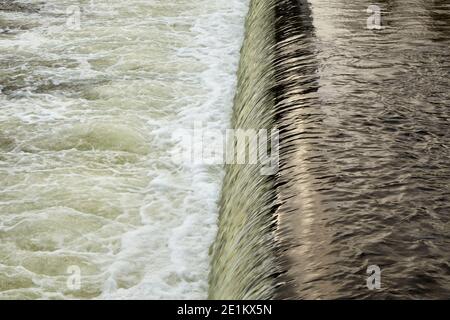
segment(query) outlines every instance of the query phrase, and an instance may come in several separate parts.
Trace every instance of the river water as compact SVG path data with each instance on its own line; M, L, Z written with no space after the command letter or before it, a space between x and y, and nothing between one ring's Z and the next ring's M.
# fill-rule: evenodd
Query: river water
M247 4L245 0L178 0L174 1L142 0L47 0L43 1L0 1L0 298L139 298L156 299L179 298L206 299L209 264L208 249L214 239L217 227L217 203L223 171L220 166L173 162L171 155L180 142L172 133L178 128L190 128L195 121L206 122L211 129L226 129L230 117ZM78 273L82 282L71 282Z
M290 139L283 146L291 151L282 155L283 169L279 176L286 184L278 189L282 204L278 210L281 228L286 236L288 249L284 254L291 286L279 294L285 297L310 298L448 298L450 293L450 135L450 4L446 1L403 0L383 1L343 1L309 0L296 9L303 25L298 26L305 38L296 41L299 47L290 54L303 55L303 61L286 73L294 80L281 91L291 99L285 105L297 104L297 108L283 112L281 122L288 126L286 133ZM367 285L368 271L375 267L381 271L381 287L376 289ZM381 20L380 29L372 29L373 21L366 22L375 9L380 11ZM298 100L299 87L304 95Z
M211 277L210 295L214 298L352 299L421 299L448 298L450 294L450 93L450 3L442 0L390 0L373 2L369 0L252 0L241 64L234 119L240 127L275 127L279 129L280 169L273 178L262 177L250 166L228 168L223 187L221 214Z
M251 0L239 70L239 49L243 40L246 0L106 1L40 1L0 2L0 298L207 298L281 298L285 299L376 298L448 298L450 294L450 79L450 4L443 0L354 0ZM171 156L183 146L175 130L192 127L195 122L206 124L211 130L228 128L279 129L279 170L273 175L261 175L258 165L209 166L190 162L176 163ZM380 286L370 287L368 270L380 270ZM81 283L71 281L80 274Z

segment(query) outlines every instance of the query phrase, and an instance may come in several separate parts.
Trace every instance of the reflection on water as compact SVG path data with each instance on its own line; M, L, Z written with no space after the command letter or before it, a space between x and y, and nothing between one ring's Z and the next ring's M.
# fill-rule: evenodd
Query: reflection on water
M287 271L282 280L287 282L278 289L278 296L284 298L444 298L450 295L450 118L450 3L446 1L378 1L382 14L382 30L367 30L366 23L369 14L365 11L372 1L312 0L308 2L286 1L285 11L280 12L285 29L290 31L278 40L288 42L283 53L286 57L302 57L288 60L279 72L283 85L278 90L280 99L278 106L280 126L284 129L280 138L282 150L282 169L279 176L278 196L282 204L279 208L280 230L286 250L281 257ZM366 286L368 265L378 265L382 271L380 291L369 291ZM297 39L293 35L305 35Z

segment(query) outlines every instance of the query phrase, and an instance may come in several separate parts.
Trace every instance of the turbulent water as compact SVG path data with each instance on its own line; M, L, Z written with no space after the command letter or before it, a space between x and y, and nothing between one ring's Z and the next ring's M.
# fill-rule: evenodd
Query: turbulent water
M410 0L372 1L316 0L252 0L240 68L234 123L246 127L278 127L280 131L280 171L271 178L260 176L252 166L232 166L227 169L221 203L221 216L211 276L210 296L216 298L303 298L314 299L347 298L448 298L450 294L450 86L450 5L448 1ZM380 267L380 289L367 287L368 266ZM377 20L373 10L375 3L380 8L380 28L372 29Z
M171 155L180 142L172 133L179 128L191 128L193 121L202 121L214 130L228 127L247 3L243 0L146 0L80 0L1 1L0 5L0 298L206 298L209 264L208 249L215 236L217 221L217 202L222 174L222 168L188 163L173 163ZM78 267L81 274L80 289L68 286L68 278Z
M244 34L245 0L128 0L56 0L22 1L0 0L0 298L157 298L285 298L449 298L450 290L450 4L443 0L356 0L251 0L245 27L245 38L238 69L239 50ZM279 129L279 171L274 175L261 175L258 164L228 164L224 175L221 166L173 161L184 142L175 131L192 128L194 123L206 124L209 129ZM368 266L381 268L381 288L367 288ZM79 271L81 282L74 286Z

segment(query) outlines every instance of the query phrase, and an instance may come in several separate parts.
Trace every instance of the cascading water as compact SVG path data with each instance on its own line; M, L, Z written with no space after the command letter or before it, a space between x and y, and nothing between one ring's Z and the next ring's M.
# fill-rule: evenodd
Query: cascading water
M190 128L194 122L208 123L209 129L222 130L228 126L246 1L186 0L167 1L71 0L21 1L3 0L0 9L0 298L137 298L141 299L206 298L208 271L210 299L439 298L450 296L450 107L449 77L450 5L444 0L383 0L375 4L368 0L250 0L231 124L236 129L279 130L279 169L272 175L261 175L261 166L250 164L227 164L222 187L217 236L217 201L223 172L219 167L193 163L175 163L171 157L183 144L172 134L178 128ZM381 287L371 291L366 282L369 265L381 269ZM68 287L68 276L77 268L81 274L81 288Z
M260 167L256 165L228 165L223 184L220 204L219 231L213 248L212 269L210 277L209 297L213 299L227 299L270 298L274 293L274 275L278 271L274 258L274 233L276 225L274 219L275 197L273 176L264 176L259 173ZM275 39L274 33L275 15L273 9L277 1L252 1L246 23L246 35L241 53L241 61L238 73L238 84L232 120L233 128L249 129L274 128L274 111L275 95L272 87L274 76L273 66Z
M256 129L275 127L279 129L280 169L276 175L269 177L259 175L257 165L228 165L222 191L219 230L214 247L209 293L211 298L240 299L280 298L284 299L365 298L447 298L450 294L450 214L450 96L449 87L450 5L444 1L380 1L375 5L369 1L287 0L252 0L247 21L233 119L233 126ZM367 287L368 266L381 270L381 286L375 289Z

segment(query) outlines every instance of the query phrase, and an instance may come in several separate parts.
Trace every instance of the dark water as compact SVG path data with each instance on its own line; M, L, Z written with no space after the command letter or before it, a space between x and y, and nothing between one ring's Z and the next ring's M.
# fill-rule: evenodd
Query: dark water
M307 2L279 1L277 32L279 47L277 121L281 130L281 170L278 177L277 195L281 204L277 211L282 245L281 260L286 271L276 296L282 298L450 298L450 79L450 1L341 1L311 0ZM382 30L367 30L366 20L370 16L365 9L376 3L382 10ZM366 283L368 265L378 265L381 269L381 290L368 290Z
M370 1L288 0L252 0L247 21L246 36L241 54L238 89L235 101L233 125L246 128L277 127L280 131L280 171L273 177L261 177L252 166L228 166L223 188L218 236L214 247L209 297L218 298L344 299L349 298L446 298L450 297L450 56L450 1L385 1L374 3ZM369 265L381 268L381 289L370 290L367 285ZM381 9L381 29L368 29L367 20L372 14L366 11L373 4Z

